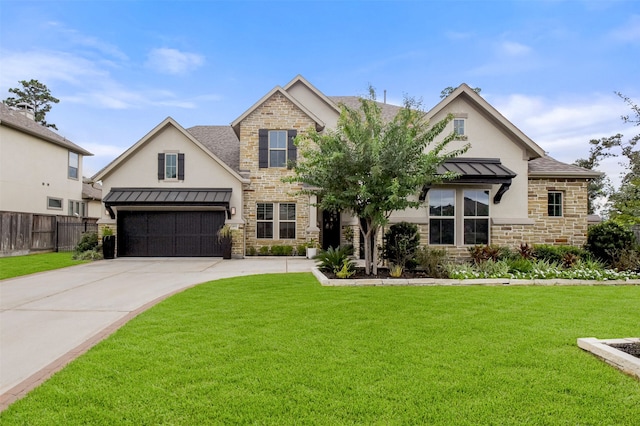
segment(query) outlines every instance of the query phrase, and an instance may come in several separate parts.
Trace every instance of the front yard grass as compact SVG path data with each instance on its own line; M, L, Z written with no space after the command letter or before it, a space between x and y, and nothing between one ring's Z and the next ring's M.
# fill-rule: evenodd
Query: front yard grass
M21 256L6 257L0 258L0 280L4 279L62 268L87 262L86 261L72 260L73 252L52 252L48 253L36 254Z
M143 313L0 415L1 425L98 424L469 424L574 424L635 425L640 417L640 383L576 347L577 337L607 338L637 336L640 330L640 286L492 287L321 287L310 274L275 274L227 279L203 284L177 295Z

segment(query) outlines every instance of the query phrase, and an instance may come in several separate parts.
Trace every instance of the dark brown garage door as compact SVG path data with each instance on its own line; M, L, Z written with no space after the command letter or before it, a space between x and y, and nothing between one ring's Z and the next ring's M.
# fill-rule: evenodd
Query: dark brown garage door
M173 212L169 211L146 212L140 211L119 211L118 216L118 256L188 257L211 256L222 256L222 251L217 238L217 231L224 225L225 215L222 211Z

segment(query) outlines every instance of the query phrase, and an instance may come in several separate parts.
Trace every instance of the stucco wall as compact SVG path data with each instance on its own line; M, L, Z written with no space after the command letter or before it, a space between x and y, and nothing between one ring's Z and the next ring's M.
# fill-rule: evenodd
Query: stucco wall
M103 197L107 195L112 188L121 187L184 188L232 188L230 207L236 207L236 213L227 223L238 225L242 223L242 186L239 180L208 154L190 140L173 125L168 124L154 135L135 151L135 155L131 155L106 176L103 180ZM185 173L183 181L158 179L158 154L164 152L177 152L185 154ZM114 223L103 210L101 223Z
M69 150L54 144L4 126L0 126L0 210L33 213L60 215L68 215L68 200L82 201L82 155L79 155L79 162L78 179L68 179L68 160ZM47 197L59 198L63 200L61 210L47 208Z

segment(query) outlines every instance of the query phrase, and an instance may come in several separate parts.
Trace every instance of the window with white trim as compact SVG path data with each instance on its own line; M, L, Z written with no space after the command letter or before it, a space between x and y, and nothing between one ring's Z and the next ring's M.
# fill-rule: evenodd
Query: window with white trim
M165 180L173 179L177 179L178 173L178 153L165 153Z
M283 130L269 130L269 167L286 167L287 163L287 131Z
M296 239L296 203L257 203L256 226L256 235L258 239Z
M59 198L51 197L47 197L47 209L58 210L62 210L63 208L63 199Z
M465 129L465 119L461 118L454 118L453 122L454 128L454 132L457 136L462 137L466 136Z
M86 203L82 201L69 200L68 205L68 215L71 216L82 217L86 217Z
M78 179L79 171L79 154L75 153L76 152L69 151L68 174L68 178L73 179Z
M450 190L432 189L429 193L429 245L451 245L455 244L455 190Z
M464 190L464 241L464 245L489 244L489 190L473 190Z
M561 191L548 191L548 216L553 217L563 217L563 195Z

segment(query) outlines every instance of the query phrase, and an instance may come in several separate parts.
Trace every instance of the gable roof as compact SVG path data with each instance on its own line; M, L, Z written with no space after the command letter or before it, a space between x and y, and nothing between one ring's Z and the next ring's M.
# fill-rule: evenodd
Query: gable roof
M561 162L549 156L545 156L528 161L528 173L529 177L564 177L587 178L596 178L602 176L603 173L587 169L577 166Z
M340 109L330 98L325 95L320 91L301 75L299 74L282 88L288 92L290 88L298 84L301 84L305 86L319 98L338 113L340 113Z
M240 157L240 146L238 138L230 125L224 126L196 126L185 129L208 149L235 171L239 171Z
M545 151L531 139L514 125L470 87L467 84L463 83L450 94L442 100L429 111L426 116L430 119L451 104L456 98L462 98L478 107L481 110L485 110L491 120L509 134L524 147L532 158L542 157L545 156Z
M322 130L325 126L325 123L307 108L280 86L274 88L248 109L244 113L231 123L231 125L238 135L239 131L238 126L242 121L276 93L283 95L288 100L297 107L316 123L316 127L318 131Z
M21 112L13 109L1 102L0 103L0 125L6 126L40 139L54 144L67 149L73 152L86 156L92 156L93 154L70 141L32 119L27 117Z
M393 119L403 107L395 105L385 103L377 102L376 100L376 104L380 107L382 119L386 122L392 121ZM333 101L337 105L343 104L348 107L352 109L360 109L361 104L360 101L361 97L355 96L330 96L329 99Z
M107 176L153 138L157 134L169 126L176 128L181 133L190 141L198 147L237 179L242 182L246 181L239 173L228 164L221 159L208 147L200 141L191 133L185 129L171 117L168 117L164 120L137 142L118 157L102 169L91 178L92 182L101 180ZM208 132L208 143L213 145L212 135L217 133L217 131ZM224 130L218 133L225 134L225 137L229 137ZM228 127L226 126L202 126L205 127ZM239 150L239 142L237 142Z
M102 188L101 184L97 183L92 183L87 179L83 179L82 196L83 199L94 200L102 200Z

